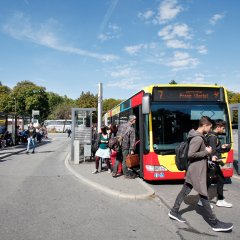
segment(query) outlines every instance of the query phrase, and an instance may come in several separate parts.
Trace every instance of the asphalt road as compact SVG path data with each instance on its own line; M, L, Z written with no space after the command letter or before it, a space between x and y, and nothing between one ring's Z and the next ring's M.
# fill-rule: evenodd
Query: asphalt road
M67 170L64 164L65 158L69 150L70 140L66 138L66 134L63 135L59 134L52 137L53 141L36 149L36 154L28 154L23 153L9 157L0 161L0 239L3 240L75 240L96 239L100 240L125 239L181 239L177 228L167 216L168 211L164 204L156 198L147 200L125 200L103 194L103 193L84 184Z
M188 220L187 224L181 224L168 218L167 214L177 194L181 188L183 182L159 182L150 185L156 190L156 198L144 200L125 200L107 195L84 184L66 169L64 161L70 149L70 140L66 138L66 134L53 135L53 141L36 149L36 154L28 154L23 153L9 157L0 161L0 240L7 240L55 240L96 239L100 240L125 239L211 239L240 239L239 219L240 213L239 201L240 183L239 179L233 179L231 184L225 185L225 195L227 200L233 203L233 208L229 209L213 207L219 219L234 222L234 230L229 233L214 233L204 219L202 209L196 206L198 196L193 191L183 204L181 213ZM210 194L214 204L215 188L211 187Z

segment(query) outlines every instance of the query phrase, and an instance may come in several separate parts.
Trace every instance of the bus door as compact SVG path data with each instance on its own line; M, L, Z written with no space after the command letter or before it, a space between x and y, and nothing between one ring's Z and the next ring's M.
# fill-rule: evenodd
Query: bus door
M135 130L136 140L135 153L139 155L140 164L140 168L138 171L141 177L143 177L143 167L142 169L143 163L143 128L142 130L143 126L143 116L141 113L141 106L138 106L132 109L133 116L134 114L136 117L136 122L134 126Z

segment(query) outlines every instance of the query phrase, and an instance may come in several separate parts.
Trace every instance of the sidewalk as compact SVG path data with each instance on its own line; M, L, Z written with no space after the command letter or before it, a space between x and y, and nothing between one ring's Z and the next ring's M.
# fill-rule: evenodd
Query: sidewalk
M73 161L70 160L69 154L65 160L66 167L78 178L85 183L107 194L117 197L128 199L145 199L151 197L153 197L155 193L153 189L146 184L143 180L139 178L133 179L125 179L123 175L114 179L111 174L109 174L106 170L96 174L92 174L92 172L95 168L95 161L90 162L86 161L86 163L82 162L78 165L74 165Z

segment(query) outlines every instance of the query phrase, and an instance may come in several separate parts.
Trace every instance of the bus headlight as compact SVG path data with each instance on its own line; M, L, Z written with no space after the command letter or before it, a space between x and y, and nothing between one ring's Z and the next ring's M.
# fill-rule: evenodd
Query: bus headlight
M150 165L146 165L146 167L147 171L152 172L157 172L160 171L158 172L167 171L169 170L163 166L158 166Z

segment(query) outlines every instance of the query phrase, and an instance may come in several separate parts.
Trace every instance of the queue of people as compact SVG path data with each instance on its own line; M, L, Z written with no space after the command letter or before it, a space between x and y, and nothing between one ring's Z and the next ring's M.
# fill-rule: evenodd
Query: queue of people
M123 175L127 179L132 179L136 178L136 174L129 170L126 165L126 158L128 154L134 154L135 146L135 130L132 125L136 122L136 115L130 115L127 123L122 124L118 127L114 124L109 127L103 126L100 133L96 135L96 125L93 126L93 152L95 160L95 170L91 173L95 174L100 172L98 171L99 165L100 158L105 161L106 165L107 165L108 173L112 173L112 177L117 177ZM120 137L121 135L122 139L121 142L121 147L118 143L118 146L114 146L110 149L108 145L110 138L116 137L116 136Z
M46 126L39 126L35 128L31 122L28 127L28 129L21 129L18 125L16 129L15 141L14 143L12 133L7 130L4 131L4 133L0 134L0 149L5 149L3 148L9 147L15 145L23 144L27 143L27 154L29 151L30 145L33 146L33 154L35 151L35 142L41 142L43 138L48 138L47 131L48 130L44 127ZM34 134L32 134L32 129L34 130Z

